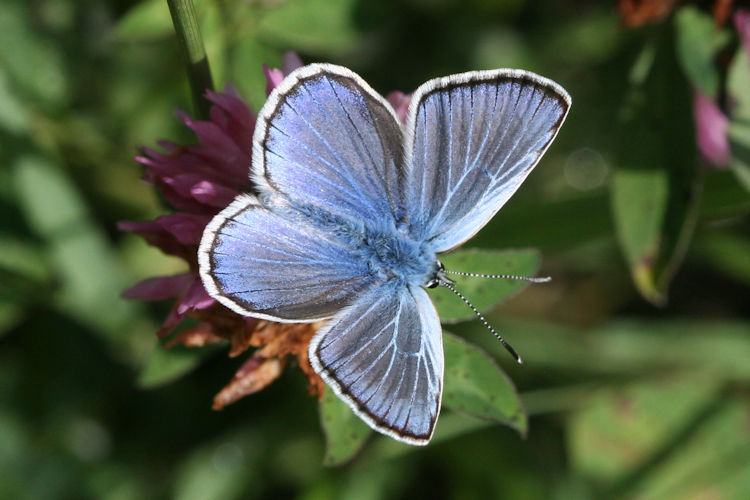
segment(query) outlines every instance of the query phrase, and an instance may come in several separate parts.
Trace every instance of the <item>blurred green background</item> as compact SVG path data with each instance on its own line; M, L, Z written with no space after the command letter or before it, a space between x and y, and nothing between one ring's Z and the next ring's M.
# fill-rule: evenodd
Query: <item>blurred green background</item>
M196 3L216 87L232 82L257 110L265 99L262 62L278 68L283 51L296 50L305 62L326 61L349 66L383 94L396 89L409 92L428 78L475 69L518 66L559 81L574 97L571 115L541 164L512 200L468 246L492 249L536 247L543 257L542 273L554 276L551 284L531 286L487 314L492 323L525 358L518 367L477 320L449 326L450 330L490 352L514 382L530 419L525 440L514 430L444 410L433 444L417 449L374 435L355 459L338 467L322 466L325 449L315 398L306 395L306 378L293 366L269 388L216 413L210 409L213 397L243 361L226 357L226 349L163 351L154 335L171 304L123 301L118 294L140 279L182 271L185 264L116 229L117 220L147 220L170 210L140 178L143 168L132 160L140 145L154 146L161 137L188 144L196 140L173 115L175 108L189 109L191 100L165 0L4 0L0 14L0 498L217 498L379 499L384 498L711 498L750 498L750 132L748 62L730 18L717 28L711 2L686 3L643 26L625 27L615 2L450 0L203 0ZM731 161L724 168L712 167L696 150L692 93L697 90L730 107Z

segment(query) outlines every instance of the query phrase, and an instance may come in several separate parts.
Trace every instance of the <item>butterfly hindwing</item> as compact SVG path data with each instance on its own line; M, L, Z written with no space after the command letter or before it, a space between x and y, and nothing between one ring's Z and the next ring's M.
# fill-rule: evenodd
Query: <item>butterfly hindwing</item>
M570 106L570 97L560 86L551 81L529 72L505 69L461 74L429 81L415 92L408 115L405 152L408 169L405 199L409 201L408 209L412 233L415 238L430 241L437 252L447 251L463 243L485 225L510 197L534 167L559 130Z
M263 206L254 195L241 195L232 204L213 219L204 233L199 252L201 274L204 284L211 295L233 310L244 315L283 321L313 321L329 317L353 301L361 290L371 282L365 263L355 260L341 259L351 251L345 244L298 216L280 210L272 211Z
M394 286L388 283L374 286L317 333L311 343L309 354L314 368L344 401L373 428L394 438L412 444L426 444L431 437L440 408L443 374L443 353L440 323L434 307L424 289Z
M391 106L356 74L343 67L326 64L314 64L299 69L288 76L272 93L260 113L254 136L252 177L259 189L270 195L280 195L294 202L352 220L393 220L400 198L400 185L403 175L402 151L403 131Z

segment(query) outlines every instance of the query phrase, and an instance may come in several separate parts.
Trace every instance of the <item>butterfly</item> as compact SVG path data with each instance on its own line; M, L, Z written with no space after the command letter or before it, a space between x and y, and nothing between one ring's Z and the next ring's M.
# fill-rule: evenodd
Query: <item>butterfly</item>
M253 138L251 177L256 192L240 195L207 225L198 252L201 279L210 295L238 314L280 322L328 322L317 331L309 346L309 362L330 388L376 431L408 444L425 445L433 434L441 405L444 365L440 319L425 289L450 282L437 256L466 242L492 218L530 173L557 134L572 102L563 87L531 72L505 69L469 72L430 80L414 91L404 127L390 104L351 69L328 64L311 64L289 74L270 95L259 114Z

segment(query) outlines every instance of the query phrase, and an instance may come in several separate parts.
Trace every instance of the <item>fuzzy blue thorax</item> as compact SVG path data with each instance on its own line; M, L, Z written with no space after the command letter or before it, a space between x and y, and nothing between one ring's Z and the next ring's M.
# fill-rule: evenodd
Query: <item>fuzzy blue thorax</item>
M395 228L388 228L391 230L382 231L365 228L359 250L362 259L366 262L371 273L384 281L392 280L400 284L414 286L424 286L434 278L438 270L438 265L435 253L427 243L413 241L406 232L400 231Z

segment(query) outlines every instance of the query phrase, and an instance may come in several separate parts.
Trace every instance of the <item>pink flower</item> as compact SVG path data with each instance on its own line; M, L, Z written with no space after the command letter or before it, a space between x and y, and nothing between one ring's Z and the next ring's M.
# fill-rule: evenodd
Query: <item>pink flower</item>
M727 116L722 112L714 101L698 91L695 91L693 97L693 111L696 130L696 142L699 150L708 161L715 166L724 166L729 162L731 155L729 142L727 133L729 124Z
M405 122L408 109L409 105L411 101L411 94L405 94L400 91L393 91L386 96L386 100L389 102L396 112L397 117L401 122Z
M216 302L206 292L197 274L196 252L204 229L213 216L230 203L237 194L249 187L248 173L251 161L252 140L256 116L231 86L222 93L207 90L205 96L212 104L209 121L195 120L182 111L176 114L197 135L199 145L181 146L168 141L159 141L162 151L143 147L143 153L135 158L137 162L145 166L144 179L155 186L176 211L171 214L159 216L154 221L138 222L124 221L119 224L120 229L138 234L165 253L183 258L188 262L189 271L178 275L152 278L137 284L124 292L123 297L150 300L177 299L158 334L167 335L186 317L215 306ZM269 94L287 73L302 65L296 54L289 53L284 56L284 70L264 68L267 76Z
M699 91L695 91L693 97L693 112L696 130L696 143L701 153L712 165L720 167L727 165L731 159L731 150L728 136L729 122L729 117L724 113L715 100L705 95ZM741 44L750 59L750 11L743 9L738 9L734 16L734 23L740 39ZM733 96L729 95L730 104Z

